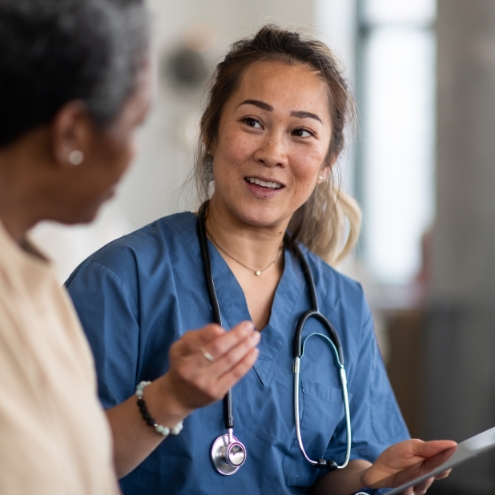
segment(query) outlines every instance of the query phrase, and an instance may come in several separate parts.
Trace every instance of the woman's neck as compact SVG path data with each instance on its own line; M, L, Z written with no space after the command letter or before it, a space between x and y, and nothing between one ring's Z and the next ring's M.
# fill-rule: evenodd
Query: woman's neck
M223 212L212 199L210 203L206 223L206 227L209 238L216 246L225 259L225 256L258 274L268 269L279 260L285 232L285 228L267 227L259 227L242 222L229 212Z
M284 270L283 239L286 226L281 226L270 228L259 227L242 222L229 211L217 206L213 198L209 206L206 226L209 238L215 245L237 280L244 293L250 317L256 327L260 332L269 322L275 292Z
M35 146L27 139L22 139L10 146L0 149L0 220L8 234L12 237L14 241L22 247L27 232L38 220L44 209L39 201L37 191L41 187L37 168L33 165L39 152Z

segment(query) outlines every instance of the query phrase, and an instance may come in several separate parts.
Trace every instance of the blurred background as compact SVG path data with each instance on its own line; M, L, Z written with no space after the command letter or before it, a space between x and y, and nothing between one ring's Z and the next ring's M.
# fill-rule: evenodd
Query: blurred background
M193 164L195 140L205 82L229 44L269 22L302 29L324 40L342 59L355 92L359 115L359 131L339 165L343 187L359 199L364 215L363 235L355 255L339 269L362 281L375 317L377 334L391 380L412 435L426 439L449 438L460 440L495 425L495 256L495 0L209 0L149 0L153 15L153 52L156 64L155 106L139 137L139 155L120 187L117 197L105 206L94 225L68 228L46 223L37 227L32 235L53 260L62 283L81 260L106 243L169 213L194 208L194 190L188 180ZM495 457L487 455L456 470L449 479L437 483L429 493L482 495L495 494Z

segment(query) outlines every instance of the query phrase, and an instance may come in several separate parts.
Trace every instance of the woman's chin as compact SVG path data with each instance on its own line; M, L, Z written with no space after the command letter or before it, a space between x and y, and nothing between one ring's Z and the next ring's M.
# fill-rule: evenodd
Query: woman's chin
M272 211L257 211L255 212L245 212L241 217L240 215L240 220L247 225L253 228L262 229L272 229L281 228L284 232L286 228L290 219L290 217L286 220L277 215Z
M86 206L82 208L79 208L71 210L65 210L62 215L55 215L51 218L46 220L51 220L67 225L87 224L93 222L97 216L100 210L102 203L98 203L97 205Z
M232 197L227 200L223 201L218 198L212 197L210 205L211 209L215 212L215 222L225 223L241 227L265 229L266 228L281 228L285 231L290 219L290 212L286 212L285 209L271 201L253 201L252 198L246 199L240 195L236 197Z

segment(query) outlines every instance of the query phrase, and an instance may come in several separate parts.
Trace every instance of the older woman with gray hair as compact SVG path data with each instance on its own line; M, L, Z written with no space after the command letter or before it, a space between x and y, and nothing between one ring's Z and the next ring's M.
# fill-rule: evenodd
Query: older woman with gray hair
M65 292L58 284L48 261L28 239L28 230L42 220L52 220L68 224L91 221L104 201L112 196L115 186L133 158L135 131L147 114L151 99L148 48L148 15L142 0L1 0L0 5L0 445L0 493L11 495L41 494L52 495L111 495L119 492L114 469L111 433L96 394L94 366L90 350L70 301ZM244 329L230 335L215 326L209 326L176 343L176 352L186 364L190 374L202 379L200 384L192 379L180 381L181 388L196 396L203 390L216 387L217 394L224 394L232 384L250 368L256 357L255 342ZM196 355L198 348L211 341L226 344L235 351L217 377L206 377ZM180 419L172 413L174 396L170 391L179 381L172 379L156 391L155 398L163 404L160 420L179 429ZM145 437L149 431L137 414L134 421ZM197 398L193 406L209 404L210 395Z

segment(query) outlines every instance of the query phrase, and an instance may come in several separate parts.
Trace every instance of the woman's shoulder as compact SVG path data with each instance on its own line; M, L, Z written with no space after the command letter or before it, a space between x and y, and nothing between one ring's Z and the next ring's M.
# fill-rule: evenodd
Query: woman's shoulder
M136 271L136 265L141 270L154 266L159 260L161 265L167 261L171 251L183 249L185 246L189 247L196 234L196 216L190 212L183 212L160 218L137 230L121 237L107 244L91 255L77 267L67 282L68 284L81 269L86 269L93 264L102 266L120 276L124 276L126 272Z
M305 249L304 253L312 269L316 272L315 279L318 278L323 282L329 283L333 285L336 284L341 289L351 293L362 294L363 292L362 285L357 281L341 272L327 263L320 257L309 250Z
M341 308L347 310L351 307L362 313L367 317L370 313L361 283L342 273L328 264L317 255L306 249L303 251L307 259L312 271L316 287L321 301L329 305L335 309Z

